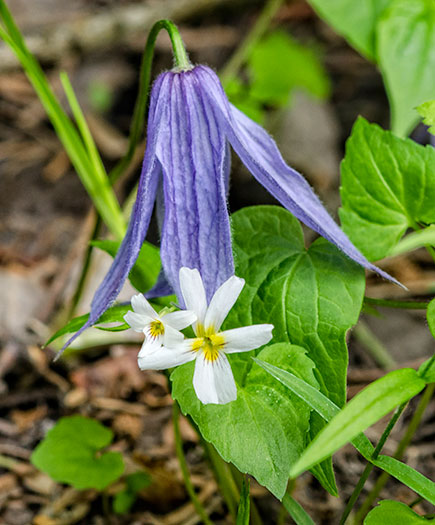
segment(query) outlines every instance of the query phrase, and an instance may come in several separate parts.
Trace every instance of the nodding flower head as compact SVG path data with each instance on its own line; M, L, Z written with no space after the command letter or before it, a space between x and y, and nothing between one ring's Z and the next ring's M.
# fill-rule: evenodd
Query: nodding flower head
M155 201L161 232L161 248L162 274L149 297L175 292L182 303L179 276L180 267L198 268L202 277L207 299L211 298L220 285L234 274L229 217L227 207L227 196L230 165L229 146L230 144L250 172L279 202L305 224L334 244L352 259L364 267L376 271L385 278L395 280L372 264L360 253L330 216L305 179L296 171L285 163L275 143L265 130L229 103L217 76L210 68L200 65L189 69L164 72L155 81L151 94L148 121L147 145L135 204L126 235L111 268L97 291L93 300L89 320L82 330L94 324L115 299L136 260L145 238Z

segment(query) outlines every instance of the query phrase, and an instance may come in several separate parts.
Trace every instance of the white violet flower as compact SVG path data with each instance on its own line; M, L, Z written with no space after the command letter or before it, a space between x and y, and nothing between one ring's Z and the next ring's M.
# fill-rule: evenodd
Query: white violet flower
M193 327L196 338L165 342L159 349L150 344L144 344L138 356L138 362L141 369L149 369L160 370L180 365L196 359L193 383L196 394L202 403L224 404L237 399L237 389L229 361L226 354L253 350L271 341L273 325L269 324L254 325L220 332L220 327L235 303L244 285L244 280L235 276L231 277L218 288L208 306L202 279L198 270L181 267L179 274L181 292L187 309L193 311L196 317Z
M163 345L170 347L183 341L184 337L180 331L193 323L197 318L194 312L189 310L171 311L164 309L158 314L142 294L139 294L132 297L131 302L133 311L128 311L124 318L127 324L134 330L138 332L143 332L145 336L144 346L155 349L159 348Z

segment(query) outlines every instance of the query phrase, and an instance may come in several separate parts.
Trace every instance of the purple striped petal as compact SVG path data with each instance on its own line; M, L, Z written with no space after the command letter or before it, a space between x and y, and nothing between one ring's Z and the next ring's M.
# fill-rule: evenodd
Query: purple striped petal
M229 103L216 74L210 69L204 66L198 66L196 70L203 93L203 97L208 99L215 109L218 117L224 126L228 140L242 161L260 183L286 208L301 221L339 248L352 259L362 266L376 272L383 277L402 286L399 282L367 260L352 243L326 210L306 180L295 170L288 166L282 157L274 141L263 128L251 120Z
M158 142L156 153L163 171L164 205L164 217L161 242L161 258L166 277L180 300L179 271L181 267L197 268L201 274L209 300L218 287L234 273L229 219L226 200L226 192L229 167L226 140L212 107L201 94L193 71L166 74L171 77L171 91L169 99L169 126L163 130Z

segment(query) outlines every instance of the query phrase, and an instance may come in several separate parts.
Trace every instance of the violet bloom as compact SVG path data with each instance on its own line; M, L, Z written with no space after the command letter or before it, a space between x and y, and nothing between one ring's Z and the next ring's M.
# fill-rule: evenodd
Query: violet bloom
M222 331L221 326L242 291L245 281L233 275L218 288L208 304L204 287L199 270L182 267L179 273L179 279L182 296L186 305L191 310L168 313L167 316L175 315L185 322L191 321L193 312L193 328L196 338L184 339L182 334L178 333L181 337L169 337L167 341L161 340L161 344L156 344L155 337L150 336L147 326L148 319L138 318L128 313L125 317L126 322L136 330L145 332L145 340L138 357L139 367L143 370L160 370L174 367L195 360L195 366L193 378L193 386L197 396L202 403L224 404L233 401L237 398L237 389L231 367L226 354L250 351L266 344L272 339L273 324L258 324ZM147 309L147 314L152 308L142 296L140 306ZM133 298L137 305L139 295Z
M305 224L334 244L352 259L364 267L375 271L387 279L394 280L367 260L356 248L330 216L305 179L285 163L275 143L265 130L230 104L216 74L207 66L198 66L185 70L163 72L154 83L150 100L147 146L136 201L126 235L111 268L94 296L89 321L70 341L86 328L94 324L115 299L136 260L145 238L155 201L161 225L161 256L163 272L152 293L156 296L175 292L183 307L179 278L180 267L197 268L202 277L208 302L222 283L234 274L229 217L227 207L227 194L230 165L229 143L252 174L279 202Z

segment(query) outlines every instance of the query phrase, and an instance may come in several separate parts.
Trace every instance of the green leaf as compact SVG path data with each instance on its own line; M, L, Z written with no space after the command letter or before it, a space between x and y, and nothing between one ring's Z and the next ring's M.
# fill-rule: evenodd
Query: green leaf
M152 480L150 475L143 471L139 471L126 476L126 488L115 495L113 502L113 509L116 514L123 514L128 512L136 500L137 498L137 493L150 485Z
M232 216L233 246L237 263L236 274L245 279L246 283L240 298L226 320L224 328L271 322L275 327L273 333L275 342L291 343L306 349L308 357L316 363L316 376L323 392L341 405L345 402L347 355L345 332L356 322L362 303L364 287L364 272L356 265L325 240L317 240L307 252L304 245L301 227L296 219L284 209L273 206L260 206L241 210ZM239 394L236 402L222 406L202 406L196 398L191 383L193 363L179 368L171 375L174 382L173 392L184 412L192 416L206 439L212 442L224 459L231 461L242 471L250 473L276 495L282 498L290 467L298 455L301 443L305 442L308 425L304 413L299 422L295 420L294 397L282 401L278 407L271 405L278 394L271 385L270 395L260 395L266 385L269 393L270 380L253 365L248 353L230 355ZM297 360L294 347L282 345L275 349L274 362L285 368L304 365L305 372L294 370L295 375L308 374L310 361L304 356ZM323 474L331 491L336 490L331 468L323 465ZM257 450L259 454L251 455L247 450ZM287 352L294 356L294 362L286 356ZM285 430L291 423L291 431Z
M423 118L423 122L428 126L430 126L428 130L431 133L435 135L435 100L431 100L422 104L417 107L417 110Z
M285 494L282 503L285 508L292 518L297 525L315 525L314 522L308 514L298 502L288 494Z
M431 0L394 0L384 13L377 27L378 44L377 49L379 61L391 107L391 124L393 132L401 136L406 136L416 125L418 118L415 107L435 97L435 28L435 3Z
M291 91L295 88L302 88L317 98L322 99L327 98L330 92L330 86L329 79L322 65L313 50L300 44L283 31L275 31L259 41L252 51L248 59L248 70L251 80L250 97L263 103L278 107L285 106L288 102Z
M433 355L432 357L425 361L419 368L418 372L420 376L427 384L435 382L435 359Z
M322 391L339 405L344 405L346 392L346 374L348 358L345 338L347 330L356 323L362 306L364 287L364 271L325 239L318 239L306 250L300 224L288 211L276 206L256 206L244 209L232 215L233 237L233 247L237 264L236 274L244 278L246 283L237 303L230 313L225 324L226 328L269 322L274 325L273 337L275 342L289 342L307 349L308 355L315 363Z
M360 0L356 2L353 0L309 0L309 3L313 6L320 16L328 22L337 32L343 36L361 53L371 60L376 60L376 52L375 39L376 27L379 17L392 0Z
M120 477L124 470L124 463L120 452L109 452L101 453L101 449L107 447L113 439L113 434L111 430L105 427L95 420L76 415L74 416L61 418L53 428L49 430L43 441L37 446L31 457L31 461L35 467L46 473L56 481L69 484L79 490L93 488L101 491Z
M250 521L250 508L249 485L249 479L247 482L246 478L243 478L242 489L241 488L240 499L236 521L236 525L249 525Z
M387 472L412 490L431 503L435 505L435 483L430 480L409 466L389 456L381 455L375 460L372 457L374 452L374 448L368 439L364 434L360 434L352 440L352 444L366 460L381 469ZM321 393L301 379L286 371L269 364L256 359L257 364L267 371L295 394L302 399L312 408L327 421L331 420L334 416L340 413L340 409L334 403Z
M369 512L364 521L364 525L384 525L388 523L393 523L396 525L419 525L433 523L435 520L427 520L416 513L405 504L391 500L378 501L378 506Z
M291 476L295 477L309 468L332 454L367 428L379 420L396 407L414 397L425 387L426 383L420 378L415 369L405 369L396 370L373 382L353 398L323 429L310 444L296 464L291 468Z
M417 223L432 224L435 220L435 150L432 146L424 147L409 139L401 139L373 124L369 124L364 118L359 118L354 125L351 135L346 144L346 154L341 166L342 185L341 189L342 207L339 212L344 230L353 242L369 260L378 260L389 254L409 227L417 227Z
M138 258L129 275L129 279L131 283L138 291L143 293L147 291L155 284L160 270L161 264L158 248L147 242L145 242L140 251ZM121 243L117 241L109 240L93 240L90 244L104 251L113 257L115 257Z
M424 229L417 231L406 236L395 246L391 252L391 255L396 255L407 252L426 246L435 246L435 225L432 225Z
M246 285L237 303L229 315L226 326L230 327L268 322L274 325L274 341L287 341L307 349L309 357L315 362L322 391L341 406L345 402L346 376L348 357L345 336L348 329L357 321L363 298L364 278L362 270L334 247L322 239L316 240L307 252L299 222L286 210L273 206L257 206L243 209L232 216L233 232L233 247L237 263L236 274L245 278ZM315 467L313 472L327 490L336 495L336 488L331 463ZM323 423L313 414L309 433L312 437L319 431Z
M111 328L96 326L97 328L104 329L108 331L117 331L129 329L129 326L124 321L124 316L131 308L130 304L126 305L116 305L109 308L100 318L98 324L118 322L122 323L120 326ZM47 346L54 341L65 334L77 332L86 322L89 318L89 314L84 314L84 315L71 319L66 325L51 336L43 346Z
M224 460L230 461L242 472L251 474L277 497L281 499L285 492L291 466L301 454L306 442L309 426L310 408L294 395L289 395L287 390L256 365L251 366L251 360L245 352L244 357L233 355L229 355L238 386L238 395L237 400L224 405L202 404L197 398L192 386L194 363L189 363L174 370L171 375L173 396L179 403L184 414L188 413L199 427L204 438L213 444ZM303 378L310 384L317 386L313 371L314 365L302 348L288 344L276 344L264 348L259 354L263 360L277 364Z

